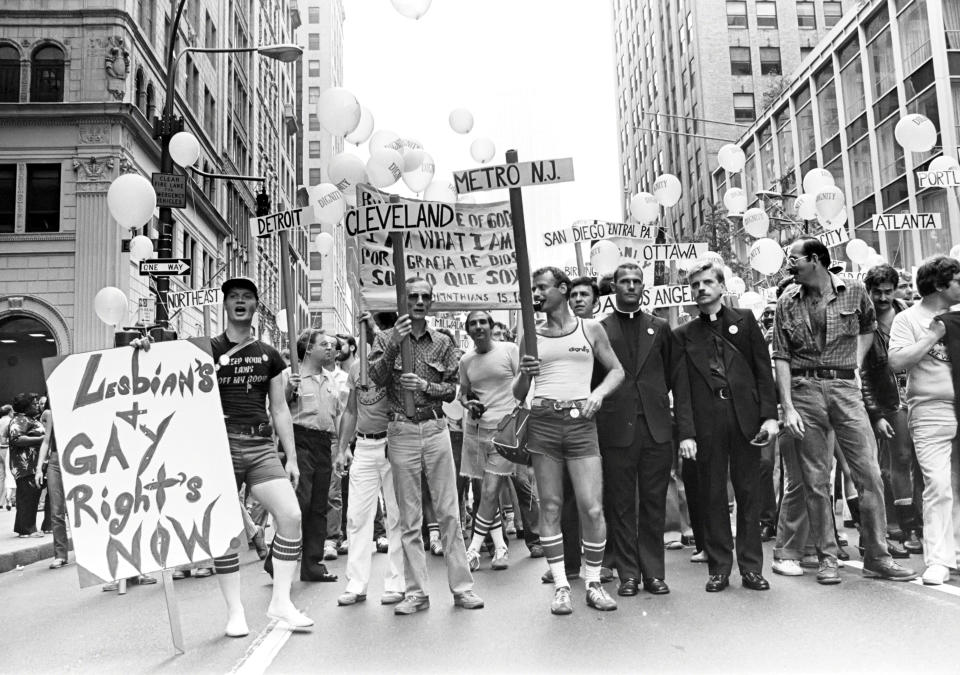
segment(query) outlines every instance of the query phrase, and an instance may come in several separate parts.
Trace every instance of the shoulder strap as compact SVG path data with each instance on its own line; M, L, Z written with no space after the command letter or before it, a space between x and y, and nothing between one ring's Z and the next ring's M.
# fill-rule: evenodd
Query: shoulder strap
M228 359L238 352L243 349L251 343L256 342L256 338L250 336L244 341L235 345L222 356L221 359Z

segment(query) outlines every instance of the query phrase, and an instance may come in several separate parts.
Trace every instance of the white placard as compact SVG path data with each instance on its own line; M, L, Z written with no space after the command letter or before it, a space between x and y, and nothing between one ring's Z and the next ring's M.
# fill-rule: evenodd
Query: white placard
M576 221L570 227L544 233L542 237L544 246L548 247L572 243L589 242L593 240L612 238L627 238L651 242L656 239L657 227L635 223L618 223L594 220L592 221Z
M922 213L918 214L908 213L900 213L898 214L875 214L872 219L874 231L932 230L942 229L941 214L937 213Z

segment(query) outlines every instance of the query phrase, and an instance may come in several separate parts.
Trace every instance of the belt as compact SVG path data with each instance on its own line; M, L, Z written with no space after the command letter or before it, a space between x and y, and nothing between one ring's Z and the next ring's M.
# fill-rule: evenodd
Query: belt
M387 433L386 431L374 433L364 433L358 431L356 434L358 438L361 438L367 440L379 440L383 439L387 437Z
M809 377L820 379L855 379L855 371L851 369L810 368L798 368L790 370L793 376Z
M390 420L395 421L419 423L431 420L439 420L444 419L443 411L439 408L422 408L416 410L416 414L411 417L401 413L391 413Z
M229 423L225 424L227 432L235 434L267 438L271 438L273 433L273 429L271 424L266 422L258 425Z
M722 400L730 400L732 397L732 395L729 387L721 387L714 390L716 397Z
M582 399L563 401L548 398L536 397L531 400L531 407L551 407L555 410L562 410L575 408L580 409L585 401L587 399Z
M905 388L907 385L907 375L896 375L896 380L899 387Z

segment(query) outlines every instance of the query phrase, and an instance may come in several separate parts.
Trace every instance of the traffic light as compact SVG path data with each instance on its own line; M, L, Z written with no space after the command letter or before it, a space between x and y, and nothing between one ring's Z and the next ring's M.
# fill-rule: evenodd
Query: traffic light
M269 196L265 190L256 194L256 216L265 216L270 214L271 206L271 201Z

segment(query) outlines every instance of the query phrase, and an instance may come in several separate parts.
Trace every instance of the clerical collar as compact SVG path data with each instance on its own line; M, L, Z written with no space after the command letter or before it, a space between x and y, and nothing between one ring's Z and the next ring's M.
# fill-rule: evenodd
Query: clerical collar
M720 320L723 315L724 309L723 305L721 305L715 314L706 314L702 312L700 313L700 317L704 322L712 323Z
M639 307L634 311L628 311L620 309L617 304L615 297L612 302L614 309L617 313L625 316L631 319L642 313L642 309Z

